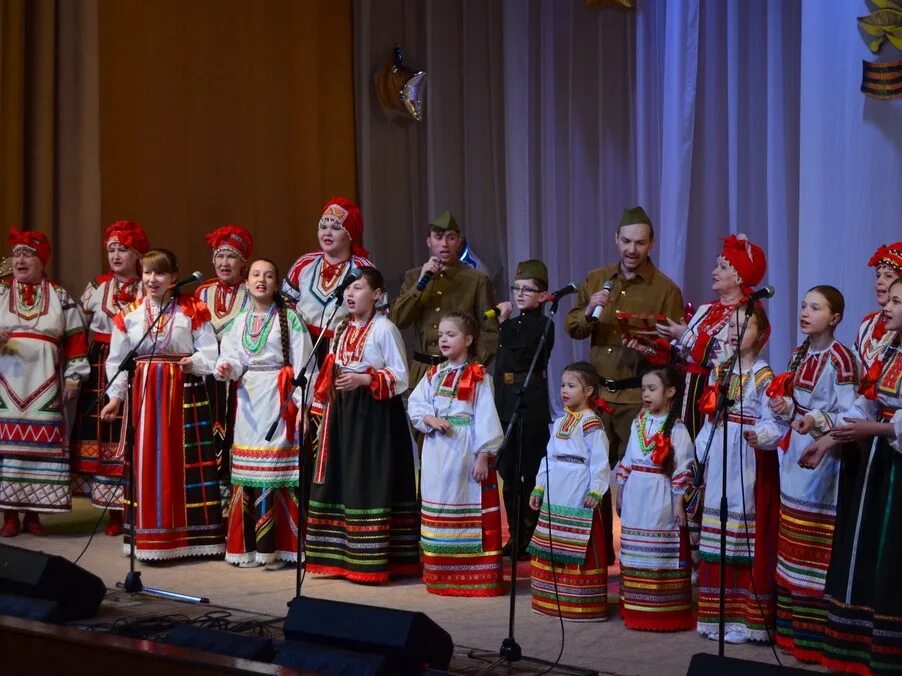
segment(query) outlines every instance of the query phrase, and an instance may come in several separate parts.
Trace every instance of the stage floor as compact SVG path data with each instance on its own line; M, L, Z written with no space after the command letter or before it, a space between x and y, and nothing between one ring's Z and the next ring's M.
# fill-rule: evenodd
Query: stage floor
M497 651L508 630L509 597L460 599L430 595L417 579L377 587L354 584L346 581L307 576L302 593L307 596L421 611L451 634L457 648L453 667L462 673L476 673L479 665L465 657L469 648ZM717 643L699 637L694 631L663 634L627 630L617 615L617 589L616 568L610 568L609 621L602 623L565 623L565 647L561 660L563 664L593 669L605 674L663 676L685 674L692 655L698 652L716 653ZM144 585L209 597L213 605L272 618L283 618L295 590L295 569L270 572L259 569L239 569L220 560L184 560L160 564L139 563ZM42 516L50 536L39 538L25 534L2 541L6 544L58 554L74 561L84 548L99 513L83 499L77 499L72 513ZM515 637L527 655L555 661L562 644L559 621L531 613L527 562L519 564ZM121 554L122 539L104 536L102 526L78 564L100 577L112 589L128 572L128 559ZM159 601L129 599L127 594L114 594L107 600L108 611L126 615L162 612L157 604L166 603L167 612L177 612L193 618L205 614L211 607ZM725 647L727 656L775 664L770 646L746 645ZM780 654L784 666L805 667L791 657ZM512 673L537 673L520 669ZM278 632L282 623L272 622Z

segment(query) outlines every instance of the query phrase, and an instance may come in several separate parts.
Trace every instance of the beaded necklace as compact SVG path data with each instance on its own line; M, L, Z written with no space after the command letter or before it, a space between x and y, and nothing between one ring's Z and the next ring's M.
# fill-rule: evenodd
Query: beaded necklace
M263 315L248 310L245 322L245 327L242 333L242 346L245 352L249 356L253 356L259 353L266 344L274 322L273 321L276 314L276 305L274 302Z
M637 428L638 428L638 438L640 450L644 456L649 455L656 445L654 441L654 435L647 434L648 424L648 420L653 416L647 411L643 411L639 417Z
M151 332L155 345L155 350L165 350L171 343L173 335L174 323L174 316L177 302L172 302L167 311L168 317L163 317L160 321L155 324L156 318L153 307L155 303L148 297L144 303L145 309L145 330L150 327L157 326Z
M217 280L214 298L214 310L218 318L226 317L230 315L237 299L238 293L238 285L229 285Z
M36 326L41 316L47 312L48 290L48 283L45 277L36 285L15 281L15 293L11 294L11 304L21 327L32 328ZM32 324L26 324L25 321L37 320Z

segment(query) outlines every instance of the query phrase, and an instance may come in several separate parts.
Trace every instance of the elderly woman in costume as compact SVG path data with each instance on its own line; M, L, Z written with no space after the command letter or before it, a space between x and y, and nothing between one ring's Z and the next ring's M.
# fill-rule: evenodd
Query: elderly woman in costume
M103 240L109 264L109 271L97 277L87 285L80 302L90 334L88 357L91 368L90 375L79 397L71 447L72 471L80 477L73 489L88 494L94 507L109 509L110 521L105 531L110 537L122 534L123 485L122 481L124 438L120 415L108 423L101 419L98 397L107 386L105 368L115 315L142 295L140 257L150 248L146 234L139 224L122 220L107 227Z
M250 308L251 303L245 282L248 262L253 251L253 239L250 233L240 225L225 225L206 235L206 240L212 251L212 263L216 276L200 285L194 294L210 309L210 322L217 340L221 344L224 335L230 329L238 315ZM220 479L220 489L223 500L223 515L227 514L231 489L230 470L230 453L233 442L236 406L235 389L229 381L218 380L209 374L205 379L213 422L213 439Z
M4 512L4 522L0 534L5 537L16 536L23 528L33 535L45 535L39 516L40 512L63 512L71 508L69 455L66 448L63 407L78 396L80 384L89 374L84 323L76 303L63 288L47 279L44 270L51 252L50 243L42 233L13 229L9 236L12 252L12 277L0 281L0 399L4 404L0 409L0 507ZM19 521L19 511L25 512L24 523Z
M885 309L890 297L889 290L894 281L902 275L902 241L893 244L880 246L868 262L869 266L875 268L875 285L876 299L880 309L870 313L864 317L856 335L855 350L859 362L860 372L866 385L877 380L880 374L875 372L874 364L887 345L891 343L894 337L894 332L887 329L887 314Z

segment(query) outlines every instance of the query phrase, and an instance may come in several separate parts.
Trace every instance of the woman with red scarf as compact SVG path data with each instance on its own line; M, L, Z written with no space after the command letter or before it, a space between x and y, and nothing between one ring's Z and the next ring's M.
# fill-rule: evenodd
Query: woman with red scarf
M100 419L98 397L107 386L105 368L113 327L113 319L120 311L142 295L140 258L150 247L146 234L138 223L122 220L114 223L107 228L103 239L110 269L88 284L81 298L81 306L90 334L90 346L88 351L91 373L79 397L71 447L72 471L81 475L73 489L86 493L95 507L109 510L111 520L104 533L110 536L117 536L123 533L122 517L124 504L123 461L124 440L121 415L108 422Z
M12 277L0 280L0 399L6 404L0 408L0 508L5 512L0 537L17 536L22 528L34 535L45 535L45 530L39 519L38 513L68 511L71 507L69 454L64 442L63 407L78 396L81 381L88 377L90 369L86 356L86 333L77 304L63 288L47 279L44 270L51 252L50 242L43 233L12 229L8 238L12 251ZM25 511L24 524L19 521L19 511Z
M885 309L890 297L889 290L894 281L902 275L902 241L889 245L881 245L870 259L868 265L875 268L875 289L877 302L881 309L870 313L864 317L858 330L855 342L855 352L859 360L860 372L865 382L875 382L880 373L873 373L873 365L885 348L894 339L894 332L887 329L887 314Z

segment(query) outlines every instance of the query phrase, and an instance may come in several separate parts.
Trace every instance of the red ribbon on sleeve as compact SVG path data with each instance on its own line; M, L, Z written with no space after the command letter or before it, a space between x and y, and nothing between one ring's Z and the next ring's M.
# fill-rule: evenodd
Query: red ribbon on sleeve
M285 405L286 399L291 396L294 387L293 383L294 373L293 367L289 365L284 365L279 372L277 384L280 396L280 408ZM286 440L293 443L295 439L295 428L298 409L292 398L290 402L283 410L282 417L286 426Z

